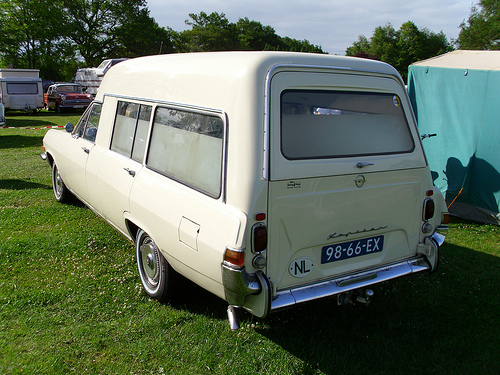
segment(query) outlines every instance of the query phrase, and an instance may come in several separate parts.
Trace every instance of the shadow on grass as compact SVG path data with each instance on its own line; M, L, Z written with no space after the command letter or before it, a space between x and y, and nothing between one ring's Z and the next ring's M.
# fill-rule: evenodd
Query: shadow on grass
M168 304L171 307L177 310L184 310L194 314L209 316L216 319L222 320L228 318L226 313L228 305L227 302L202 288L193 282L179 275L178 274L175 280L177 286L174 289L174 294Z
M42 142L43 138L42 136L33 136L11 135L2 135L0 132L0 149L21 148L42 146Z
M22 118L9 117L7 120L6 126L11 127L21 128L30 127L38 127L53 126L54 124L53 122L48 120L44 120L43 117L35 117L37 116L32 114L33 118L27 119L25 114Z
M496 295L500 281L500 258L458 246L445 245L442 250L443 263L434 275L423 274L389 282L374 287L375 297L371 305L366 307L354 306L337 306L336 300L322 300L289 310L274 313L268 318L267 323L259 332L295 356L303 360L306 365L297 371L304 374L316 374L317 369L327 374L342 373L362 374L431 373L448 374L465 373L500 374L500 366L497 356L500 346L500 327L497 322L500 311L500 302Z
M0 189L20 190L35 189L51 189L51 187L47 185L29 181L16 179L1 179L0 182Z

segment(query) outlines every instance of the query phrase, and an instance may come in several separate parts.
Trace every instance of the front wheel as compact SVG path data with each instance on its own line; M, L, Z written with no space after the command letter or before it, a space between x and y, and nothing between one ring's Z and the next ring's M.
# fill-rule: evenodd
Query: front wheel
M52 183L54 195L57 201L61 203L66 203L70 202L72 198L72 194L66 186L61 176L57 167L55 161L52 166Z
M139 229L136 241L136 258L141 282L146 293L151 297L161 302L165 302L169 299L171 292L171 287L170 283L172 274L175 272L163 256L153 240L145 231Z

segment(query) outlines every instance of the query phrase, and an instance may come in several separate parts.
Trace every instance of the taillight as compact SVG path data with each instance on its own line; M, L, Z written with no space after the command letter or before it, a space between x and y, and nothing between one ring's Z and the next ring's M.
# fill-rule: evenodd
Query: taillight
M448 225L450 222L450 214L448 213L442 213L441 218L441 224L444 225Z
M224 261L232 265L237 266L243 266L245 262L245 250L226 248L226 250L224 256Z
M435 205L434 201L430 198L428 198L424 200L423 211L423 220L425 221L429 221L434 215L435 209Z
M267 230L266 226L262 223L258 223L253 226L252 235L252 252L257 253L261 253L267 249Z

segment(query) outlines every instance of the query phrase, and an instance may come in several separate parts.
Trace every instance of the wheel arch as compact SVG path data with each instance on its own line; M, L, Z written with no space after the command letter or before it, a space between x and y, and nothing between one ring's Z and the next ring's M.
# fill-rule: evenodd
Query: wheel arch
M51 168L52 167L54 163L54 159L52 155L50 154L52 153L47 152L46 151L47 161Z
M135 245L137 238L137 236L139 229L144 229L142 228L129 219L125 219L126 226L129 233L129 235L134 243Z

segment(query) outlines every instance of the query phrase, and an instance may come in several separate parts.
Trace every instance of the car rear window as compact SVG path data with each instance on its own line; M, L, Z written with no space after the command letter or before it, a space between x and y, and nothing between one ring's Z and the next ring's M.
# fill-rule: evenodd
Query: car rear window
M281 94L281 146L282 154L288 159L314 159L402 153L412 152L414 148L414 142L399 97L393 94L338 91L288 90Z

